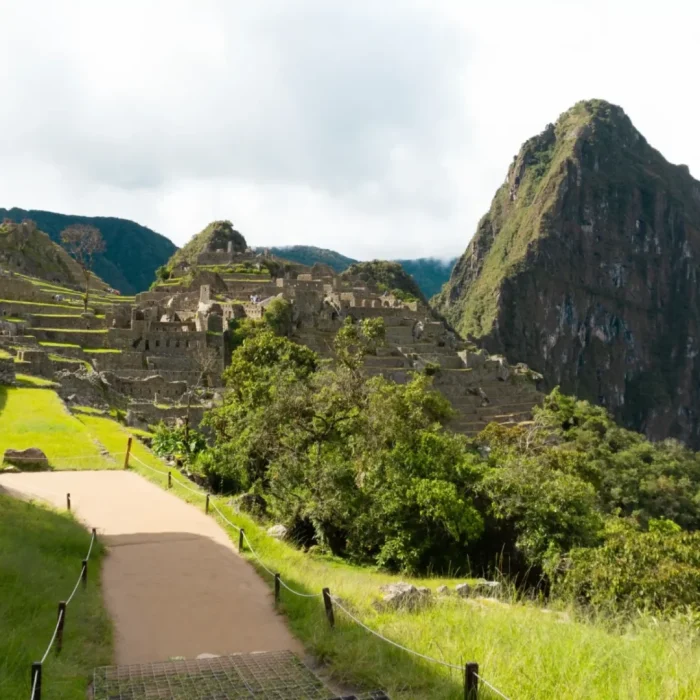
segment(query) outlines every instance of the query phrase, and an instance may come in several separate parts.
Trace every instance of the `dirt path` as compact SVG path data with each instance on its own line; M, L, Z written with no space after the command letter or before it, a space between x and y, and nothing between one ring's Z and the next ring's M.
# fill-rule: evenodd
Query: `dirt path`
M274 610L271 592L249 564L238 556L225 532L201 511L171 495L133 473L102 471L7 474L0 476L0 487L26 495L37 497L65 509L66 493L71 493L72 511L89 526L97 528L98 535L109 547L102 574L105 602L115 627L115 663L124 664L164 661L173 656L195 657L202 653L220 654L288 649L301 654L303 649Z

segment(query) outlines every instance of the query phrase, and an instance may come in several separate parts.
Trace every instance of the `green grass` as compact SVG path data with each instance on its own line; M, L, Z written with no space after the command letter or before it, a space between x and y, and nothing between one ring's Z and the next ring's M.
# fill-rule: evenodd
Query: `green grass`
M3 317L0 317L0 320L17 323L25 322L25 319L17 317L10 316L8 317Z
M19 304L25 306L50 307L73 309L75 309L75 305L69 305L46 301L47 302L34 302L17 300L5 299L0 299L0 303L13 304Z
M80 349L80 345L68 343L51 342L45 341L40 341L38 345L45 347L56 347L71 348L75 348Z
M9 353L3 349L0 348L0 359L12 359L13 356Z
M55 388L59 386L57 383L50 380L25 374L17 373L16 376L17 386L47 388Z
M100 447L83 424L68 412L55 392L47 389L19 387L0 387L0 455L8 448L21 449L36 447L42 449L48 457L51 467L55 469L104 469L117 467L115 461L100 454Z
M78 329L56 328L40 328L33 328L29 330L36 330L48 332L70 333L91 334L105 334L109 331L106 329Z
M557 697L578 700L618 698L684 700L700 697L700 633L683 624L658 621L642 618L624 625L605 620L577 621L573 610L546 610L537 605L507 598L503 601L477 599L465 601L451 597L439 599L435 606L419 613L379 613L372 605L380 596L379 585L404 578L352 565L329 557L309 555L266 536L263 527L230 509L225 498L217 497L212 500L232 521L243 527L268 568L279 572L286 583L304 593L319 593L324 586L347 602L360 619L392 640L437 659L460 665L467 661L478 661L482 675L514 700L536 700ZM281 607L288 617L290 626L312 654L330 663L335 678L370 688L384 687L395 700L426 698L456 700L463 697L460 672L413 657L375 638L336 610L336 630L329 630L320 598L297 598L283 589ZM96 440L116 456L112 466L120 467L127 440L135 432L93 411L82 409L71 419L79 424L87 439ZM165 489L168 468L136 439L131 454L162 473L155 473L132 458L131 468ZM173 493L199 507L203 507L203 492L193 493L180 487L197 488L176 470L172 470ZM465 579L416 579L415 583L435 588L443 583L451 587ZM0 415L0 437L6 433L2 421L8 407ZM261 577L271 586L271 577L260 568ZM46 391L25 390L34 394L54 394ZM234 540L238 534L224 523Z
M84 348L84 353L97 354L120 354L123 352L121 349L111 348Z
M78 578L81 560L86 556L91 536L69 516L0 494L0 628L0 697L10 700L30 697L30 668L32 662L41 659L55 628L58 600L67 600ZM67 610L62 652L59 656L51 651L43 667L43 697L52 700L79 700L86 697L88 676L94 667L111 663L112 656L112 628L102 603L99 563L104 550L98 542L92 550L87 589L79 589Z
M479 599L465 601L451 597L440 599L434 607L419 613L379 613L372 605L380 596L379 585L407 578L349 565L333 558L309 555L266 536L263 529L249 518L232 512L225 498L217 497L213 501L230 520L243 527L268 568L281 573L283 580L303 593L318 593L325 586L350 604L355 615L390 639L429 656L459 665L472 660L480 663L480 673L510 697L522 700L541 700L557 697L579 700L618 698L688 700L700 697L700 645L697 632L680 623L664 623L642 618L626 625L605 621L576 621L573 610L547 610L535 604ZM456 700L463 697L461 673L413 657L370 635L336 611L337 627L330 632L320 599L297 598L283 589L282 606L293 631L313 654L330 663L336 679L370 688L384 687L395 700L422 698ZM109 450L123 451L128 430L104 417L82 415L80 419ZM197 488L173 469L173 493L200 508L204 498L180 487ZM132 452L152 468L167 473L167 467L135 439ZM131 468L165 489L168 477L151 471L132 458ZM434 589L443 583L451 587L465 580L433 578L413 581ZM272 578L253 561L269 586ZM235 542L238 533L221 521Z
M41 313L39 314L31 314L35 317L40 318L81 318L81 313L71 314L51 314Z

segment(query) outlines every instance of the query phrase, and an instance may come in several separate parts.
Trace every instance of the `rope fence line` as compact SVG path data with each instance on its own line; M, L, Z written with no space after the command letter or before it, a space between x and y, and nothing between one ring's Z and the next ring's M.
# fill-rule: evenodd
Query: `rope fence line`
M246 542L249 551L264 571L274 579L275 593L275 604L280 600L280 587L301 598L324 598L327 619L332 629L335 625L333 606L339 608L348 618L375 637L400 650L429 662L464 673L465 700L476 700L478 696L478 685L479 681L491 691L504 700L511 700L507 696L478 673L478 664L469 662L464 665L458 665L432 657L412 649L390 639L368 626L348 610L337 597L331 595L329 589L325 588L321 593L309 594L295 590L282 580L280 574L273 571L265 564L242 527L235 524L222 512L211 498L209 493L195 490L176 480L176 484L195 494L206 498L205 512L209 514L210 505L222 520L239 533L239 553L243 553L243 546ZM130 456L146 468L160 475L168 477L168 487L171 488L173 482L170 471L166 472L153 468L135 455L130 454L130 442L125 466L128 466L128 460Z
M84 587L87 585L87 572L88 562L90 558L96 538L96 529L93 528L90 543L86 557L82 560L80 574L71 594L67 600L59 602L57 620L51 639L40 661L32 663L31 672L32 676L32 686L30 700L41 700L42 668L52 648L56 645L56 652L60 653L63 641L63 632L65 623L67 607L72 601L77 592L82 581Z
M511 700L507 696L502 693L499 689L494 686L482 677L476 672L475 673L476 677L493 692L497 694L497 695L505 700Z

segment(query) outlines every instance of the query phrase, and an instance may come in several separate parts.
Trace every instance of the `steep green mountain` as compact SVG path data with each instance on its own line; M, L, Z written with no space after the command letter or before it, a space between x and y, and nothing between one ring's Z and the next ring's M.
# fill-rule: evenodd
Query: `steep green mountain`
M8 209L0 208L0 220L7 219L18 222L28 219L36 222L39 229L46 232L54 242L60 243L60 232L72 224L85 224L94 226L100 230L106 244L105 253L96 257L95 272L110 285L127 294L131 294L147 289L153 280L157 268L166 262L177 248L168 238L132 221L110 217L91 217L67 215L38 210Z
M0 268L20 274L38 278L56 284L82 288L84 284L82 270L76 262L63 248L52 241L47 234L39 230L34 222L29 220L17 223L7 220L0 224ZM92 289L106 286L102 280L93 278L91 282Z
M239 232L234 229L230 221L224 220L211 222L200 232L194 235L183 248L177 250L170 258L167 263L167 267L171 269L183 265L193 265L197 263L200 256L205 253L231 249L234 253L244 252L247 248L246 240Z
M449 278L452 269L457 261L457 258L450 259L445 261L435 258L418 258L414 259L401 259L396 261L413 277L421 289L427 299L439 292L443 285Z
M656 439L674 436L700 448L700 290L697 271L700 260L700 182L692 178L687 167L670 164L641 135L621 108L600 100L579 102L540 134L526 142L510 166L506 181L497 191L489 211L480 222L475 235L433 304L461 333L479 340L491 352L503 352L510 361L522 361L544 375L547 384L606 406L621 421Z
M407 301L416 300L427 302L420 288L415 281L398 262L373 260L373 261L352 263L340 276L348 279L359 278L369 285L377 288L381 291L391 292Z
M430 297L437 293L449 277L450 272L455 263L457 258L445 261L434 258L418 258L397 260L409 274L413 277L425 296ZM298 246L271 247L267 248L261 247L255 248L259 252L266 250L279 257L302 264L311 266L316 263L323 263L328 265L338 272L342 272L352 264L358 261L331 250L310 246Z

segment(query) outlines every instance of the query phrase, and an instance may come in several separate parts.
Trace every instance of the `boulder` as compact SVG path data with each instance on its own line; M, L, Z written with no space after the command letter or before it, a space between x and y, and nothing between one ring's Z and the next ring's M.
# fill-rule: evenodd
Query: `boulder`
M436 590L437 594L440 595L449 595L450 591L449 587L445 585L440 585Z
M258 516L263 516L266 512L266 501L262 496L252 493L244 493L238 495L231 499L230 504L238 513L242 512Z
M7 449L4 454L4 462L25 469L45 469L49 467L49 462L47 457L43 451L38 448L28 448L23 450Z
M462 597L468 597L474 595L487 596L495 596L501 588L501 584L499 582L489 581L482 579L476 580L478 581L459 584L455 587L455 592Z
M141 414L137 413L132 410L127 410L125 418L125 424L129 427L135 428L147 431L149 430L149 424L145 417Z
M382 598L375 606L381 610L395 610L400 609L412 611L420 609L432 603L432 591L426 587L416 587L415 585L402 582L382 586L379 590L386 594Z
M278 524L271 527L267 530L267 534L273 538L282 540L285 539L288 533L288 529L282 524Z

